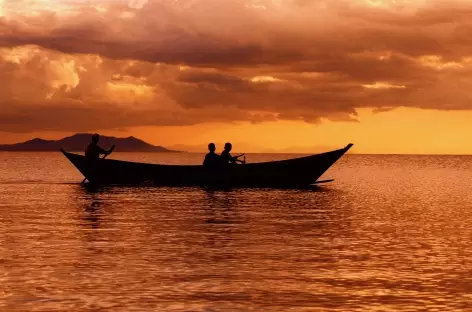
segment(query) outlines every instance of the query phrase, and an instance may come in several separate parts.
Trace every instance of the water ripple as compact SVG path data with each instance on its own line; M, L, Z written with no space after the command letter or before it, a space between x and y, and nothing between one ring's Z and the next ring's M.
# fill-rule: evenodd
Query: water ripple
M472 309L472 280L470 266L472 254L468 248L472 231L471 157L372 156L348 156L329 172L338 182L313 191L248 189L210 192L199 188L107 188L90 190L72 181L81 179L72 171L61 166L55 168L56 156L41 156L45 167L30 169L36 174L15 174L28 168L27 156L21 155L26 159L11 169L3 167L0 194L0 305L4 311L333 311L466 311Z

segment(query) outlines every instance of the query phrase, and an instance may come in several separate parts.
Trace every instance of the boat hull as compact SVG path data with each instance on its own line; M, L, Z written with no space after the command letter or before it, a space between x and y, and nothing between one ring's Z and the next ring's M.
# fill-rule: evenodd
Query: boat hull
M229 164L221 167L216 172L210 173L200 165L168 165L141 163L107 159L99 159L93 162L88 161L84 156L67 152L61 149L61 151L65 156L82 174L90 183L105 185L132 185L149 184L159 186L217 186L240 187L302 187L315 184L320 176L351 148L353 144L349 144L345 148L324 153L291 159L278 161L233 165Z

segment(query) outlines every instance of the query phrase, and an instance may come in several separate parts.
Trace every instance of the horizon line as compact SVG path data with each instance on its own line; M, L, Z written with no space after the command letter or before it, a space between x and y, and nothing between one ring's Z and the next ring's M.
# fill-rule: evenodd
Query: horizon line
M155 147L161 147L167 149L166 153L183 153L205 153L207 152L205 148L206 144L202 142L202 151L195 150L198 144L189 145L187 144L177 143L169 145L156 145L133 135L121 137L103 134L100 134L101 137L116 139L128 139L132 138L138 140ZM305 152L296 151L297 147L294 148L295 151L287 151L291 147L278 149L274 148L264 147L259 147L259 149L267 151L249 151L244 153L249 154L280 154L303 155L311 155L320 154L343 148L333 145L331 146L312 146L317 151L303 151ZM365 153L361 152L349 151L345 155L381 156L472 156L472 153L447 153L441 152L437 153L431 152L422 153L408 152L400 153L402 152L371 152ZM34 137L25 141L22 141L14 143L0 143L0 145L15 145L38 139L46 141L58 141L78 135L91 135L93 132L77 132L73 134L66 135L58 139L44 139L40 137ZM2 152L56 152L52 150L4 150ZM153 153L153 151L121 151L123 153ZM193 150L185 150L185 147L191 147ZM82 150L70 150L73 152L82 152ZM302 149L309 149L310 147L299 147ZM237 142L240 144L246 144L243 142ZM325 149L320 151L320 147ZM233 152L238 150L236 148ZM120 153L118 149L117 153Z
M351 153L347 152L344 156L348 155L363 156L472 156L472 153L468 154L449 154L439 153L435 154L431 153L390 153ZM204 151L199 152L195 151L176 151L172 150L166 151L121 151L117 150L113 154L120 153L127 154L131 153L154 154L170 154L174 153L179 154L183 153L194 154L204 154L208 152ZM245 154L259 154L300 155L313 155L325 153L325 152L310 153L294 152L245 152ZM53 153L60 152L60 149L56 151L50 150L0 150L0 153ZM84 152L77 150L69 150L69 152L77 153L78 152ZM166 148L165 146L162 147Z

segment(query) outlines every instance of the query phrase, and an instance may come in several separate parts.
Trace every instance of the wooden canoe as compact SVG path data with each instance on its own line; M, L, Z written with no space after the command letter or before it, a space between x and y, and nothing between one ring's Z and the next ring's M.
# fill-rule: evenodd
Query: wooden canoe
M108 159L98 159L92 164L82 155L67 152L62 149L60 150L67 158L89 182L102 185L139 185L144 183L159 186L202 186L214 184L236 187L302 187L316 184L321 175L328 169L354 145L349 144L344 148L319 154L277 161L231 165L225 165L216 174L209 174L202 165L170 165L141 163Z

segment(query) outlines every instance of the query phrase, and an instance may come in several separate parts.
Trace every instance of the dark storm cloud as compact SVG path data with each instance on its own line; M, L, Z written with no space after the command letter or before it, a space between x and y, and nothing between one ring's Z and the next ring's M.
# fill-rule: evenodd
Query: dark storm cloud
M374 108L378 113L401 106L447 110L472 108L467 90L472 80L470 51L472 27L469 21L472 4L465 1L313 1L307 0L253 1L192 0L182 1L100 1L93 3L64 1L48 6L42 1L6 1L0 20L0 94L2 98L0 114L1 131L71 130L83 131L94 128L118 128L149 125L185 125L216 121L241 121L260 122L280 119L318 122L322 119L355 121L358 108Z

